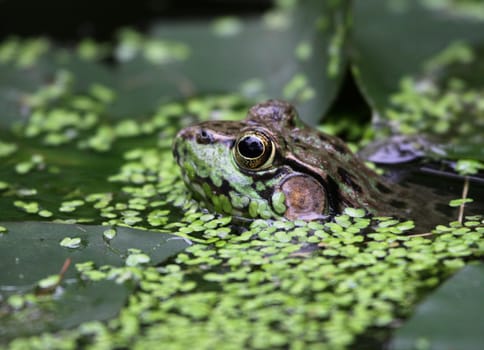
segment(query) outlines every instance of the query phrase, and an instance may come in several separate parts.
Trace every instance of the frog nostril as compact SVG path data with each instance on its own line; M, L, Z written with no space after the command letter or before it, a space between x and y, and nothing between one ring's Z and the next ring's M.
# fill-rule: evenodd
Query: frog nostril
M213 143L213 138L211 134L204 129L202 129L197 133L196 138L197 143L202 144L208 144Z

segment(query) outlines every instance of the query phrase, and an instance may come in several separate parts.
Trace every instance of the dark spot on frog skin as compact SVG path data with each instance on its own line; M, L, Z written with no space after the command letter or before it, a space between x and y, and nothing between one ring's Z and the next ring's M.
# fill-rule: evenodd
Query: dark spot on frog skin
M219 194L228 194L232 189L232 188L229 182L225 179L222 180L222 184L218 190L220 191Z
M291 113L291 116L290 114L286 120L286 123L288 127L293 128L296 126L295 123L294 117Z
M224 124L222 122L218 121L211 121L211 127L215 128L219 128L224 127Z
M317 134L317 135L320 141L324 143L329 143L329 141L328 137L325 136L327 135L320 133Z
M355 192L359 193L363 192L361 186L356 183L353 178L351 174L341 167L338 167L337 170L338 174L343 182L355 190Z
M394 207L399 209L403 209L406 208L407 204L405 202L397 200L393 199L395 200L391 200L390 205Z
M391 189L384 184L380 182L377 182L376 187L381 193L387 194L391 193Z
M252 185L252 186L255 190L257 182L266 182L272 179L281 177L290 172L290 171L291 170L286 167L282 166L275 169L275 171L259 172L253 172L249 170L241 169L240 170L245 173L250 174L253 178L254 181Z
M179 155L178 149L177 148L173 148L173 155L176 161L178 162L180 158Z
M173 153L174 157L178 163L180 159L180 151L184 157L181 158L186 159L187 155L187 151L186 147L180 147L182 146L176 147L176 143L174 148L173 146Z
M320 133L319 132L317 136L321 142L326 145L330 145L335 151L342 155L345 155L349 153L347 147L339 142L335 142L335 140L324 134Z
M233 135L237 135L240 130L240 125L228 126L224 126L222 122L221 124L219 121L219 128L224 128L225 132L225 133Z
M338 190L338 186L334 179L330 177L328 177L325 185L322 185L326 188L327 197L329 205L329 216L333 216L341 212L340 207L340 203L342 203L342 199ZM320 178L320 182L323 183L322 181Z
M337 142L330 143L333 147L340 155L344 155L348 153L348 149L343 145Z
M291 143L301 149L305 151L306 151L309 149L309 145L298 137L299 136L291 136Z

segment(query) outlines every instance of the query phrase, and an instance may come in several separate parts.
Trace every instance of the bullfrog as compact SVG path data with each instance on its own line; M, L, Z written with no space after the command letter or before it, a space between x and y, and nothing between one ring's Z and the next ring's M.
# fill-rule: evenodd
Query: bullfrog
M250 108L246 118L241 121L208 121L185 128L177 134L173 147L174 156L180 167L184 181L193 194L209 208L219 212L245 217L266 219L277 218L312 220L329 220L349 207L365 209L367 213L380 216L412 217L425 211L427 201L421 196L410 196L407 190L378 175L364 164L363 160L354 154L341 139L321 132L308 126L300 119L296 110L290 103L279 100L268 100Z

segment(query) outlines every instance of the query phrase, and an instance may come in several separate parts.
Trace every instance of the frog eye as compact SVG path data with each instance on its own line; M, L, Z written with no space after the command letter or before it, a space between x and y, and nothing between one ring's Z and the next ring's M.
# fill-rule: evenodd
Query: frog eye
M239 166L250 170L260 170L268 168L272 163L275 153L275 147L271 139L264 134L260 132L251 131L240 136L237 140L234 149L234 156L236 161Z

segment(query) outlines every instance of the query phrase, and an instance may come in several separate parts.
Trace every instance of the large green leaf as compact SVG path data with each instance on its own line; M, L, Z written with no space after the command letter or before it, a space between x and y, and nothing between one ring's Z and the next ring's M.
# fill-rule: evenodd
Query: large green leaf
M26 95L33 93L41 86L47 83L48 77L52 72L52 69L46 67L40 62L33 67L25 68L17 67L12 64L0 64L0 127L4 128L15 122L20 122L28 120L29 115L24 102Z
M385 110L391 102L389 96L398 90L401 79L406 76L422 76L427 73L425 65L440 52L456 41L461 41L477 48L484 46L484 32L482 28L484 21L456 15L451 12L432 10L423 6L422 1L412 0L383 2L375 0L353 2L354 25L351 38L352 54L352 67L356 75L358 83L365 96L375 109L384 114ZM467 77L471 76L477 86L484 86L484 78L478 74L484 68L481 54L462 70L460 75L467 73Z
M117 97L107 112L114 118L137 117L154 111L162 102L201 94L237 92L251 100L259 100L269 98L283 98L296 104L304 118L315 125L327 109L338 91L347 64L343 51L347 29L347 1L337 2L311 0L293 4L279 5L268 13L249 18L229 18L202 20L187 20L174 23L165 23L154 27L148 37L132 31L122 31L112 53L116 63L115 67L108 68L95 59L80 58L75 54L51 46L50 51L32 49L39 57L26 67L10 64L1 64L2 57L0 49L0 74L4 69L7 74L0 81L1 90L0 109L5 116L0 115L0 125L6 126L26 114L25 98L44 85L51 83L54 73L62 70L70 72L74 78L70 85L74 92L85 92L92 84L100 83L114 90ZM22 57L22 51L12 44L11 62Z
M296 6L243 21L232 19L194 23L176 26L163 24L154 28L152 32L157 39L185 43L190 52L186 61L168 71L159 72L166 80L178 76L178 89L192 87L196 92L219 91L239 91L251 99L276 98L283 98L294 102L306 120L314 124L319 120L335 96L345 69L346 60L343 53L346 31L346 2L312 1L300 1ZM275 25L271 17L279 16L280 25ZM247 88L250 84L260 87L259 91Z
M483 301L484 281L484 263L465 267L448 280L435 292L426 299L422 304L418 306L414 315L402 328L398 330L392 342L391 349L397 350L418 349L424 349L428 350L435 349L444 350L457 349L476 350L481 349L484 342L483 326L484 322L484 305Z
M484 77L484 19L459 12L459 2L443 2L436 8L430 6L430 2L413 0L383 2L375 0L353 2L354 27L352 34L352 69L360 88L367 100L375 110L376 122L385 124L392 133L417 134L428 134L454 157L483 159L481 146L484 141L484 112L479 101L483 99ZM483 11L484 6L476 4Z
M128 286L110 281L84 282L76 277L75 263L91 262L98 266L106 265L117 266L126 264L132 265L134 260L141 259L155 265L174 255L188 246L189 242L181 238L167 234L132 229L122 227L116 228L114 237L103 234L110 227L100 226L72 225L36 222L12 223L7 222L0 225L8 230L0 238L0 258L2 269L0 276L0 293L4 296L0 300L0 336L4 342L16 337L73 327L87 321L98 320L106 320L114 317L125 303L130 290ZM14 293L28 292L45 277L59 273L64 262L69 258L72 262L71 266L63 276L61 283L64 288L53 297L39 297L34 304L19 300L23 297L16 294L7 299L7 295Z
M72 225L36 222L8 222L0 224L9 230L0 237L0 257L2 268L0 275L0 284L3 288L17 286L31 286L41 279L49 275L58 273L66 259L70 258L73 264L82 262L91 261L98 265L123 265L129 253L127 249L136 248L149 256L151 264L157 264L187 247L189 242L181 238L167 234L122 227L116 228L116 236L111 240L106 240L102 233L109 228L104 226ZM61 241L67 237L81 239L79 247L73 248L61 246ZM75 271L71 268L65 276L70 277L75 276Z
M2 165L0 169L0 179L9 183L9 189L4 192L0 199L1 221L12 221L35 220L36 218L13 205L16 199L26 202L37 201L42 208L54 212L59 210L60 204L66 197L71 196L75 193L79 196L85 196L90 193L119 190L119 186L107 181L107 177L115 173L122 161L122 156L120 152L99 153L82 151L71 146L57 147L49 147L30 139L9 137L8 139L18 146L18 151L10 157L2 159ZM18 163L29 162L33 155L41 156L47 167L42 171L34 171L24 174L19 174L16 170ZM92 218L97 215L92 209L86 210L80 207L78 214L84 217ZM32 196L17 195L20 189L36 189L37 194ZM58 218L72 218L71 213L59 213Z
M21 308L7 313L0 312L0 343L5 343L17 337L28 336L44 332L71 328L88 321L101 321L110 319L116 316L126 301L131 289L127 286L110 281L80 283L78 282L68 284L57 297L51 300L40 300L35 304L25 305ZM3 306L0 302L0 311Z

